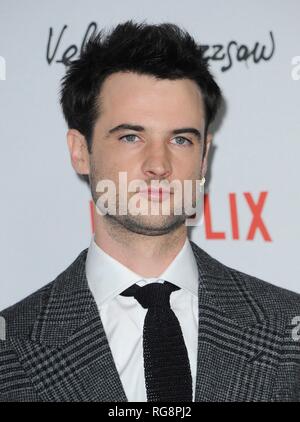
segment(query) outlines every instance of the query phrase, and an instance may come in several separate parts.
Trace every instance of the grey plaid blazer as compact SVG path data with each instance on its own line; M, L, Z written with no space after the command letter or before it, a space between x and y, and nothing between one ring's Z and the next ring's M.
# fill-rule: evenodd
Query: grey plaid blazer
M300 295L276 286L226 266L212 257L191 241L199 272L199 313L198 356L196 390L196 401L230 402L257 401L300 401L300 340L295 339L294 317L300 315ZM124 402L128 400L119 377L95 301L88 287L85 271L86 248L79 255L72 264L53 281L32 295L1 313L6 320L7 336L5 341L0 341L0 401L48 401L52 402L79 401Z

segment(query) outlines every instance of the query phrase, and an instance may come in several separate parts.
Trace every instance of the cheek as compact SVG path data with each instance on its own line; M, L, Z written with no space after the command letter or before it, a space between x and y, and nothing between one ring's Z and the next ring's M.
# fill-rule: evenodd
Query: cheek
M184 179L191 180L197 179L201 173L201 169L202 163L201 165L201 160L194 155L193 157L189 157L191 158L185 162L181 162L180 165L178 165L176 173L178 178Z
M135 162L132 158L130 162L130 157L124 152L126 151L122 151L115 149L109 149L105 148L103 151L99 152L99 164L101 161L102 168L108 173L117 173L123 171L129 171L134 166Z

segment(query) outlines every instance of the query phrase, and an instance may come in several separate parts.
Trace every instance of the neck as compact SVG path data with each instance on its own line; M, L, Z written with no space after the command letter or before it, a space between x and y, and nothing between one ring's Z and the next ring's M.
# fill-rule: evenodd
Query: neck
M135 233L126 229L122 226L118 224L112 224L106 219L98 215L95 220L95 242L102 250L134 272L144 277L157 277L166 269L175 258L185 243L187 236L187 229L184 224L175 230L166 234L155 236L149 236Z

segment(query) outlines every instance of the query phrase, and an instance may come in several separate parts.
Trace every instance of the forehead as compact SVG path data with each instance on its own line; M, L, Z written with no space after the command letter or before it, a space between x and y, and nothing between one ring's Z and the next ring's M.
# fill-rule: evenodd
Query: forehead
M201 92L196 82L190 79L178 79L174 80L166 79L158 79L151 75L147 75L130 72L116 72L106 78L102 85L100 93L101 109L101 115L108 118L114 116L118 119L147 119L158 122L162 119L168 120L171 125L172 121L177 124L179 119L184 123L204 124L204 106Z

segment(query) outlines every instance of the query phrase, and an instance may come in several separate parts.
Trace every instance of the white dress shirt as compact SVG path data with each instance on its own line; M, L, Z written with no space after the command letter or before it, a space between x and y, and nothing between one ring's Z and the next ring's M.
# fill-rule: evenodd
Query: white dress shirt
M198 341L198 273L197 264L188 237L180 251L165 271L158 278L145 278L135 273L105 252L96 243L93 235L88 252L86 262L86 273L89 286L97 304L100 316L119 375L126 395L129 402L146 402L147 398L145 382L143 354L143 329L144 319L147 312L134 297L119 296L123 291L136 283L141 286L154 282L161 282L168 281L181 288L171 293L170 300L171 307L179 321L188 353L193 383L193 401L195 396Z

